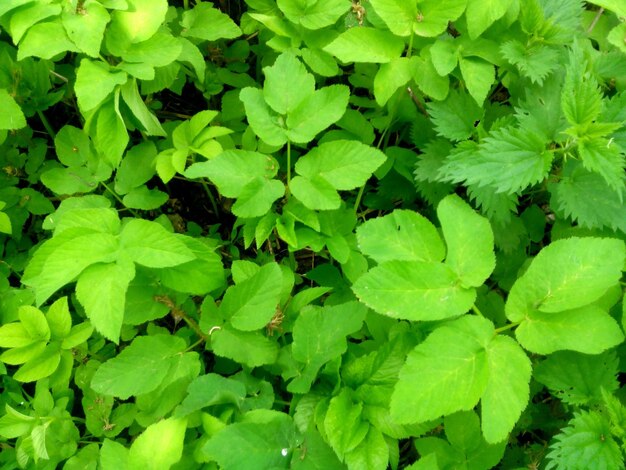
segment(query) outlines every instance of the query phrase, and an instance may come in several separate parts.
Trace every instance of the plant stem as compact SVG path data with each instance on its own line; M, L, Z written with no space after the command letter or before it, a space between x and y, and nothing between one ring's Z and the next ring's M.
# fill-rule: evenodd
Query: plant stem
M604 8L600 8L597 12L596 15L587 30L587 34L591 34L591 33L595 27L603 13L604 13Z
M289 140L287 142L287 184L285 196L287 201L289 200L290 191L291 169L291 144Z
M183 8L184 10L188 10L189 8L189 0L183 0Z
M43 112L44 111L38 110L37 113L43 125L47 132L53 140L56 136L56 134Z
M502 327L494 329L496 335L504 331L517 327L521 322L514 322L516 323L511 323Z
M219 213L217 204L215 199L208 185L204 179L200 180L200 181L209 199L213 209L216 217L219 217Z
M100 182L101 185L123 206L125 206L122 199L106 184L104 182ZM127 208L126 209L135 217L139 217L138 213L136 213L133 209Z
M355 216L358 212L358 211L365 188L365 184L359 188L359 191L356 198L353 210L354 210Z
M476 305L473 305L471 310L479 316L484 318L484 316L481 311L480 311Z

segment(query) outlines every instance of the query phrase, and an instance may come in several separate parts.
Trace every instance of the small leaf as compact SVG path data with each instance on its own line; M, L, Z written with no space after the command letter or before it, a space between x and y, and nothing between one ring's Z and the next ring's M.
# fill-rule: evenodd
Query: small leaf
M0 115L0 130L10 130L19 129L26 126L26 122L25 117L20 107L6 89L0 87L0 107L3 111Z
M107 23L110 21L110 17L106 9L99 2L87 2L76 11L64 11L62 15L62 22L69 38L85 53L91 57L97 58L100 52L100 46L103 39Z
M337 20L349 10L349 5L342 0L307 0L303 2L296 0L278 0L277 4L280 9L291 22L295 24L299 24L308 29L315 30L330 26L337 22Z
M329 44L324 47L323 50L335 56L343 62L385 63L400 57L404 48L404 42L402 39L388 31L367 27L350 28L341 34Z
M459 62L460 69L467 88L470 94L479 106L482 106L495 80L495 67L491 64L481 59L475 58L461 58Z
M91 383L93 390L99 393L116 397L125 400L132 396L148 393L158 388L165 378L175 356L177 356L185 349L186 345L183 339L169 335L157 335L155 336L139 336L115 357L107 361L99 367L93 376Z
M276 341L268 338L262 333L258 331L252 332L248 332L236 330L228 326L225 326L211 333L211 344L213 352L217 355L228 358L245 365L249 367L256 367L274 363L278 355L278 347Z
M289 183L289 187L293 195L307 208L313 210L331 210L338 209L341 205L341 198L332 185L322 178L316 177L311 179L300 176L295 176Z
M107 64L101 61L94 61L87 59L82 59L76 73L76 77L75 92L79 107L84 112L94 109L110 95L118 85L122 85L126 82L128 78L126 73L113 71Z
M209 41L215 41L219 39L233 39L239 37L242 33L240 29L230 17L207 3L197 3L191 10L187 10L183 13L182 18L181 25L184 29L181 33L182 36Z
M264 98L263 92L257 88L246 87L241 90L239 96L244 105L248 122L257 136L270 145L277 146L281 146L287 142L287 137L283 119L269 107Z
M497 20L504 16L515 0L468 0L467 4L466 14L469 35L472 40L478 37Z
M263 95L266 102L273 110L279 114L288 114L298 107L306 97L314 93L315 89L315 79L306 69L293 53L287 52L280 55L276 60L273 66L269 67L264 67L265 80L263 90ZM289 82L289 86L285 87L287 81Z
M170 467L181 459L183 452L183 446L187 424L187 420L183 419L171 417L150 425L133 441L128 454L128 468L166 469Z
M368 432L370 425L361 417L363 404L359 402L353 403L352 394L348 388L342 388L341 392L330 400L323 424L327 440L340 459L344 458L346 453L355 449L365 438Z
M30 359L19 368L13 375L14 379L21 382L33 382L52 375L59 365L60 359L59 347L58 343L51 343L45 347L45 348L41 353Z
M233 379L224 377L215 373L210 373L196 378L189 384L186 397L178 407L174 413L174 417L183 417L196 411L210 406L219 405L235 405L238 409L243 402L246 395L246 389L243 383Z
M136 43L147 40L157 32L166 17L168 6L167 0L126 0L128 4L128 8L124 11L114 11L112 17L112 22L115 27L126 40L133 43Z

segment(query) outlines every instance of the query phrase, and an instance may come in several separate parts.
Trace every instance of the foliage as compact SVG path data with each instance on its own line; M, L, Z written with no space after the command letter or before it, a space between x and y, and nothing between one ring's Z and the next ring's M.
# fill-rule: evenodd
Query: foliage
M4 0L0 10L0 468L301 469L624 468L626 440L624 271L626 267L626 9L621 1L543 0L238 0Z

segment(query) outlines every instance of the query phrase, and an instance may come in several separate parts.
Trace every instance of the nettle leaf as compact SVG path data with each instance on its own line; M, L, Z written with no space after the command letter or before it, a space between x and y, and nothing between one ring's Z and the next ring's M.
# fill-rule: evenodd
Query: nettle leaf
M620 388L617 380L618 368L618 359L615 351L610 351L597 355L590 355L567 351L562 351L554 353L534 367L533 376L536 380L550 389L551 393L565 403L576 406L594 404L602 401L603 391L611 393Z
M25 117L20 107L6 89L0 87L0 107L3 111L0 115L0 130L13 130L22 128L26 126L26 122Z
M528 403L529 397L529 386L532 369L530 360L516 341L506 336L499 335L492 340L487 348L487 359L489 371L489 377L487 385L481 398L481 410L483 435L488 443L495 443L504 441L512 430Z
M571 238L555 241L539 252L523 275L519 277L511 289L506 305L506 316L513 322L521 321L530 313L535 311L554 313L583 307L597 300L610 288L619 282L626 255L624 242L616 239L586 238Z
M618 469L624 467L623 456L619 445L613 437L609 419L597 411L579 411L574 413L574 417L560 433L556 435L550 446L550 451L546 456L549 461L546 469L593 468L613 468Z
M96 370L91 382L91 388L99 393L116 397L125 400L132 396L144 394L156 390L166 377L168 371L175 360L186 347L184 339L169 335L156 335L154 336L137 336L130 345L125 348L115 357L105 362Z
M497 20L504 16L509 8L514 4L514 0L467 0L466 16L469 35L471 39L476 39Z
M288 20L295 24L299 24L308 29L315 30L323 28L332 25L351 8L346 2L342 0L278 0L277 5Z
M444 101L433 101L427 104L428 111L438 135L442 136L454 141L462 141L467 139L476 132L476 124L483 118L484 112L482 108L477 105L470 95L460 90L452 90Z
M239 198L232 209L236 216L249 218L262 216L266 214L276 200L283 196L285 188L281 181L270 179L277 174L278 166L276 160L269 156L255 152L240 150L228 150L211 160L194 164L186 170L185 175L190 178L207 177L215 184L222 195L227 197Z
M294 178L290 183L290 188L295 196L308 208L322 210L339 208L340 199L335 190L350 190L364 185L376 169L380 167L386 159L385 155L379 150L356 141L338 140L319 145L304 156L299 158L295 166L295 170L301 177Z
M112 262L116 259L119 243L115 236L105 233L96 233L80 228L72 228L64 231L57 236L43 243L37 251L25 269L22 279L24 284L34 288L38 306L43 304L52 294L65 285L71 282L91 264Z
M181 25L184 28L181 33L182 36L209 41L215 41L219 39L233 39L239 37L242 33L240 29L228 15L215 8L210 3L198 3L191 9L184 12L182 16Z
M196 259L193 253L175 234L169 232L158 223L140 219L132 219L124 225L120 234L120 250L134 262L143 266L154 268L164 268L179 265Z
M554 313L548 313L537 311L532 311L527 314L524 320L515 331L516 337L521 345L529 351L539 354L549 354L561 350L570 350L590 354L598 354L623 342L624 335L618 323L602 308L592 305Z
M356 302L348 302L329 307L306 306L300 312L294 324L292 352L294 359L306 365L300 375L293 379L287 388L293 393L307 393L316 377L318 370L326 363L342 355L347 349L347 336L354 333L360 329L368 309Z
M624 169L626 168L626 158L622 150L619 146L604 138L590 138L578 140L578 153L585 168L601 175L609 187L613 189L621 196L625 189L626 178Z
M551 152L545 148L547 143L542 136L517 128L500 128L489 135L479 147L477 151L452 153L440 170L440 175L443 180L455 183L465 182L465 184L483 186L493 186L499 192L513 194L542 181L547 177L552 164L553 156Z
M386 216L370 219L357 228L357 239L361 252L380 263L393 260L441 262L445 255L445 247L437 230L433 224L423 216L415 212L399 209Z
M228 289L220 305L219 310L223 317L229 320L233 327L240 330L249 331L261 329L269 323L279 306L282 289L282 272L277 263L268 263L252 276Z
M626 233L626 206L617 192L608 187L603 177L596 173L588 171L578 162L568 161L565 165L561 181L551 184L549 188L552 195L552 204L563 217L570 217L583 227L594 228L608 227L614 230L620 230Z
M379 313L395 318L417 321L433 321L460 315L468 311L473 304L476 297L476 290L464 288L460 285L457 273L447 265L431 262L394 260L384 262L365 273L353 284L352 289L360 301Z
M406 424L426 421L459 411L472 409L478 402L489 383L489 366L486 350L493 335L493 325L490 321L474 316L466 316L440 326L412 351L408 355L405 365L401 369L398 381L391 398L391 415L399 424Z
M126 294L130 281L136 276L133 262L127 261L119 263L104 264L100 263L92 265L83 271L79 277L76 286L76 294L79 301L83 306L90 321L99 333L114 342L118 342L124 316Z
M534 83L541 85L544 81L559 65L559 49L542 43L524 44L517 40L513 39L503 43L500 49L502 54L509 62L517 67L521 74L529 78Z
M100 52L100 46L103 39L106 26L110 20L110 16L106 9L99 2L87 2L75 11L64 11L61 16L63 25L68 36L82 51L91 57L97 58Z
M385 63L400 57L404 48L404 42L401 38L388 31L367 27L350 28L341 34L330 43L323 48L323 50L335 56L343 62Z
M454 21L459 18L465 9L467 0L457 0L449 1L444 4L433 0L412 0L408 1L398 0L371 0L373 8L393 33L399 36L408 36L413 33L421 36L432 37L437 36L445 31L449 22Z
M443 233L447 246L446 264L455 271L465 287L478 287L483 284L495 268L495 259L493 233L489 221L475 212L469 205L456 195L452 195L443 199L437 207L437 215L441 223Z
M128 454L128 468L169 468L181 459L183 452L183 448L185 433L187 426L187 420L183 419L170 417L150 425L133 441Z

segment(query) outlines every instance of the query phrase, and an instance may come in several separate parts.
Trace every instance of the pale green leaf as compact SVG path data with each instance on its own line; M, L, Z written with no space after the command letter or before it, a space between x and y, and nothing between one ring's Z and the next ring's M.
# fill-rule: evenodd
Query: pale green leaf
M269 145L277 146L281 146L287 142L287 137L284 123L284 119L274 112L265 101L264 96L262 91L256 88L246 87L241 90L239 96L244 105L248 122L254 131L256 135Z
M228 358L245 365L249 367L255 367L275 363L278 353L278 346L275 340L272 340L259 331L251 332L239 331L227 326L225 326L211 333L211 346L213 351L216 355Z
M345 454L345 460L349 468L377 469L382 470L388 468L390 450L383 434L380 430L373 426L369 426L368 432L363 441L355 448Z
M17 56L18 62L31 56L45 59L51 59L58 54L66 52L80 52L80 50L68 37L59 17L54 21L39 23L29 28L19 45Z
M360 251L379 263L392 260L407 261L422 261L439 262L443 260L445 253L445 247L436 228L428 219L416 212L398 209L385 216L370 219L357 228L357 238Z
M105 161L112 167L116 168L119 164L130 139L119 106L119 93L117 90L114 96L110 98L101 105L97 112L95 120L96 124L95 135L92 135L94 144L97 150L105 157Z
M497 20L504 16L515 0L467 0L467 8L465 13L467 21L469 35L472 40L478 37Z
M337 190L350 190L364 185L376 169L380 167L386 160L385 155L379 150L356 141L346 140L337 140L319 145L305 155L299 158L295 166L296 173L311 179L318 177L326 181Z
M75 91L79 107L85 112L95 108L109 96L117 86L126 83L128 78L126 73L112 71L108 64L101 61L94 61L87 59L82 59L76 73L76 78Z
M179 355L186 347L185 341L181 338L170 335L158 335L154 336L138 336L114 358L108 360L99 367L93 376L90 387L95 391L102 394L117 397L124 400L132 396L148 393L158 388L165 378L175 357Z
M315 30L323 28L334 24L344 14L349 10L350 6L348 3L342 0L278 0L277 4L280 9L291 22L295 24L299 24L308 29Z
M28 305L19 306L18 313L20 322L30 337L34 340L48 341L51 336L51 331L46 318L42 312L36 307Z
M390 32L369 27L358 27L349 29L341 34L330 43L323 48L323 50L335 56L343 62L355 62L386 63L401 56L404 46L404 42L402 39Z
M598 299L611 287L620 280L626 254L623 241L615 239L585 238L570 238L556 241L541 250L533 260L527 270L515 283L511 289L506 305L506 315L512 321L519 321L535 310L552 313L573 309L587 305Z
M135 262L147 267L161 268L179 265L196 259L191 250L173 234L157 223L141 219L131 219L122 229L120 236L120 248L123 253Z
M330 85L314 92L306 97L292 112L288 114L286 122L288 138L293 142L302 144L307 143L313 140L317 134L326 129L341 118L344 114L347 107L350 94L349 88L344 85Z
M534 353L547 355L559 350L570 350L590 354L598 354L623 342L624 335L618 323L606 312L602 309L593 305L589 305L580 308L552 313L547 313L536 311L530 311L515 331L518 342L526 349Z
M126 0L128 3L128 9L124 11L114 11L112 17L112 23L114 23L116 28L124 37L124 39L132 43L136 43L147 40L156 33L165 19L167 13L168 5L167 0Z
M293 53L289 52L285 52L279 56L271 67L264 67L265 80L263 90L263 95L266 102L275 112L283 115L292 112L304 99L315 91L315 79L306 69ZM290 85L285 86L286 82Z
M12 130L21 128L26 126L26 122L25 117L20 107L6 89L0 87L0 107L3 111L0 115L0 130Z
M105 438L100 449L100 453L99 464L103 470L113 469L120 470L128 470L128 452L130 451L119 442L110 440Z
M413 26L413 30L418 36L435 37L446 31L449 23L458 19L462 14L466 8L467 0L449 0L442 2L439 0L419 0L417 6L417 13Z
M184 28L180 35L202 40L213 41L220 39L233 39L241 35L241 30L237 25L227 14L223 13L208 3L197 3L192 9L184 12L182 17L181 26Z
M482 429L486 442L493 443L504 441L512 430L528 403L529 397L529 384L531 377L531 362L519 345L510 337L499 335L490 342L487 348L487 360L489 371L489 378L481 401Z
M148 426L132 443L128 456L128 464L129 468L143 468L149 470L163 470L168 469L182 458L183 451L183 447L187 425L187 420L183 419L170 417Z
M400 424L407 423L422 422L459 411L472 409L477 403L487 387L489 379L489 368L486 349L493 335L493 324L488 320L474 316L466 316L440 326L436 329L408 355L406 363L401 369L399 379L391 398L391 415Z
M461 315L469 310L473 304L476 296L475 290L463 288L456 273L447 265L437 263L417 261L394 261L385 262L367 272L353 284L352 289L359 299L377 312L390 317L418 321L433 321Z
M476 125L483 117L484 112L482 108L478 106L468 93L457 90L452 90L444 102L433 101L427 104L428 111L438 135L454 141L463 141L467 139L476 132Z
M293 196L299 200L306 208L313 210L331 210L338 209L341 204L341 198L333 186L324 179L317 177L311 179L300 176L294 176L289 183L289 187Z
M414 23L416 22L418 10L415 1L395 0L370 0L371 5L376 13L384 22L392 33L398 36L408 36L412 33Z
M179 40L170 34L158 32L147 40L136 44L132 44L124 51L123 56L124 61L132 63L143 63L147 64L151 67L163 67L170 64L178 58L182 50L182 45Z
M62 15L62 22L68 36L80 50L91 57L98 58L100 51L100 46L103 39L106 26L110 20L110 16L105 8L98 2L92 1L85 3L75 11L64 11Z
M384 106L397 90L405 86L410 81L414 74L414 70L417 63L417 58L410 58L400 57L381 65L374 79L374 95L379 106Z
M442 226L442 230L447 246L446 264L456 272L465 287L478 287L483 284L495 268L495 258L493 233L489 221L475 212L470 206L457 195L450 195L443 199L437 207L437 214Z
M72 327L72 321L69 309L68 301L67 297L61 297L54 302L48 309L46 313L46 319L49 326L52 338L57 339L63 339L69 335Z
M157 189L148 189L145 185L137 188L134 188L125 195L122 200L125 206L126 207L132 209L149 210L153 210L157 209L166 203L170 196L166 193Z
M34 25L48 18L55 17L61 13L61 6L57 4L47 4L43 2L32 2L32 3L16 10L11 15L8 29L13 40L14 44L18 44L25 33Z
M282 273L277 263L267 263L257 273L227 290L219 309L224 318L228 319L234 328L245 331L251 331L261 329L268 324L276 312L279 305L282 288Z
M459 63L460 69L467 88L470 94L479 106L482 106L490 91L495 79L495 67L491 64L479 58L460 58Z
M121 86L121 95L124 102L129 108L133 115L140 123L147 135L154 136L160 136L165 137L166 133L155 115L150 112L139 93L137 83L135 79L132 79Z
M118 342L124 316L126 292L129 284L135 274L133 263L112 263L106 264L100 263L92 265L83 271L79 277L76 286L76 296L84 308L88 318L98 332L111 341Z
M174 416L179 417L183 417L203 408L216 405L235 405L238 409L242 405L247 393L244 384L240 381L224 377L218 374L210 373L195 378L189 385L187 389L187 395L180 405L176 409Z
M625 184L626 180L625 174L626 160L620 147L616 145L607 139L597 137L588 139L580 139L578 142L578 152L584 167L589 170L600 174L606 182L608 186L614 190L621 196L626 188Z
M257 177L246 184L242 189L237 200L232 207L232 211L236 216L244 218L251 218L265 215L270 210L273 203L284 195L285 191L285 187L282 182L274 179L268 179Z
M57 368L60 362L59 343L51 343L45 347L42 352L24 363L13 375L14 379L20 382L33 382L52 375Z
M341 392L330 400L323 423L325 434L328 442L340 459L344 459L346 453L354 450L365 438L368 432L369 424L361 417L363 404L357 401L356 404L352 398L352 392L347 388L342 388Z

